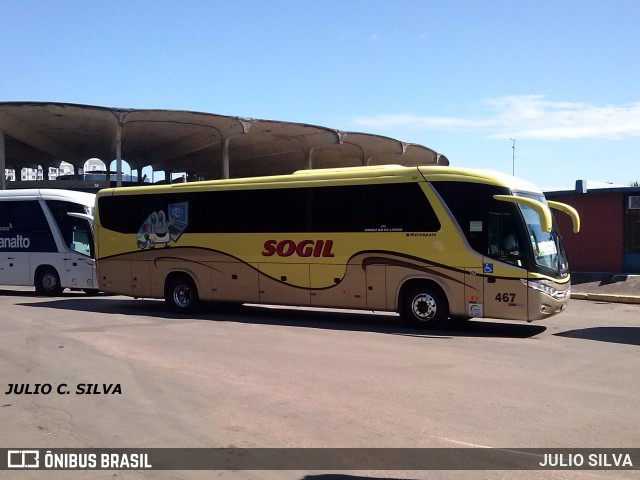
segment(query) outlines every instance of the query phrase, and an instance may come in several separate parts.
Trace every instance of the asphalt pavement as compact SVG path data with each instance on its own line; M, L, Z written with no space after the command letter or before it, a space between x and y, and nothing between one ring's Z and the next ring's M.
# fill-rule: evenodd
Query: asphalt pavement
M219 448L227 451L304 448L315 449L377 449L384 460L384 449L477 449L520 453L529 448L633 451L640 443L639 387L640 306L605 302L575 301L561 314L533 323L487 319L456 323L440 330L425 331L399 326L396 315L248 305L234 308L205 308L196 315L173 314L161 301L68 292L56 297L36 297L31 287L0 288L0 377L4 390L0 413L0 446L5 449L36 449L42 453L54 449L174 449L178 451ZM221 462L216 469L186 469L122 470L0 471L0 479L39 480L187 480L312 480L381 478L435 480L620 480L639 477L631 471L502 470L442 470L398 469L366 463L338 469L316 463L293 467L293 462L279 470L255 470ZM245 455L234 453L234 458L247 462Z

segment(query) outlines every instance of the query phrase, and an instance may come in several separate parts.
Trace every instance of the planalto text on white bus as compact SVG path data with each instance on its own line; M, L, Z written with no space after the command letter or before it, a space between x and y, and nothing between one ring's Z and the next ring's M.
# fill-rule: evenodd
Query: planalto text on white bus
M18 235L14 237L0 237L0 248L23 249L29 249L30 245L30 239L21 235Z

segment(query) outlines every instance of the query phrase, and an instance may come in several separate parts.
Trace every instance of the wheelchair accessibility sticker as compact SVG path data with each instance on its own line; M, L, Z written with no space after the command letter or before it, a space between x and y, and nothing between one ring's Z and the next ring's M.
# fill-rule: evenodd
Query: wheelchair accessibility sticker
M493 273L493 263L483 263L483 273Z

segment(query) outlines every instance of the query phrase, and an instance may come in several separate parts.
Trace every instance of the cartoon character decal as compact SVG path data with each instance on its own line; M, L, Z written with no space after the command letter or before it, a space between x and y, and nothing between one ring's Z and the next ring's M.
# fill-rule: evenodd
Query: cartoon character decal
M137 244L139 249L153 248L157 245L170 246L171 242L176 242L188 226L188 202L181 202L183 203L169 204L167 210L169 214L168 219L164 210L160 210L156 212L152 212L142 224L136 236Z

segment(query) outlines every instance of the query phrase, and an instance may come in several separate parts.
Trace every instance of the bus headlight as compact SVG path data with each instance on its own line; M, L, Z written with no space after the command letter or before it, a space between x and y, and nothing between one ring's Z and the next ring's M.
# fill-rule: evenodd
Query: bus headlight
M570 289L560 291L553 287L545 284L541 282L533 280L521 279L522 283L526 286L533 289L541 292L557 300L561 300L567 297L570 293Z

